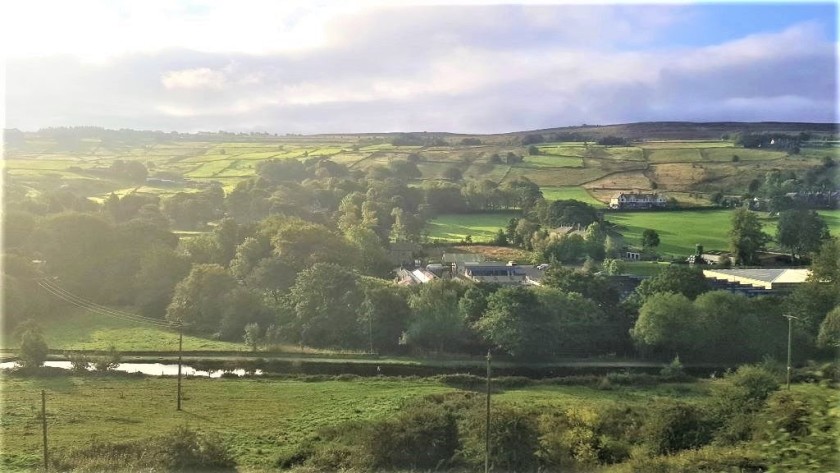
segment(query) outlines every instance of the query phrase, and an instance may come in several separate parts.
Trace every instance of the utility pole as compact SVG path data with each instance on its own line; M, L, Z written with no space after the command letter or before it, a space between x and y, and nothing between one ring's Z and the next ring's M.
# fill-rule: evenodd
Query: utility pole
M791 363L792 341L792 319L798 319L797 317L790 315L784 315L782 316L788 319L788 333L787 356L787 363L786 382L787 390L790 390L791 373L792 369Z
M491 393L490 389L491 369L491 354L489 349L486 358L486 410L485 433L485 473L489 473L490 467L490 397Z
M182 325L179 324L179 345L178 368L177 391L177 411L181 411L181 389L182 367L182 344L183 334Z
M41 390L42 406L41 412L42 420L43 442L43 450L44 472L48 471L49 467L48 445L47 438L47 431L46 408L46 401L45 390Z

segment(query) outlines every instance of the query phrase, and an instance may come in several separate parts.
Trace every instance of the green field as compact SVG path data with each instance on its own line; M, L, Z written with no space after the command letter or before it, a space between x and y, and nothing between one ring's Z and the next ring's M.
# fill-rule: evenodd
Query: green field
M566 168L576 168L583 167L583 159L581 158L566 156L542 155L538 156L526 156L520 166L542 168L555 168L559 167Z
M664 255L679 256L687 256L694 253L696 244L702 244L705 250L727 251L729 247L729 233L732 210L721 209L717 210L630 212L611 212L606 214L606 220L617 224L628 245L640 247L642 232L646 229L656 230L659 234L661 242L657 252ZM467 235L471 235L474 242L487 241L493 238L499 228L505 228L510 218L517 217L515 213L494 213L492 214L460 214L442 215L432 220L427 227L430 239L439 239L445 241L461 241ZM550 200L565 199L573 199L582 200L595 206L595 201L590 196L586 201L583 196L589 196L582 189L575 187L566 187L554 188L542 188L545 197ZM832 235L840 235L840 210L818 211L826 222ZM759 214L765 232L774 237L776 232L776 219L767 217L765 213ZM768 247L775 248L775 244L771 242Z
M687 256L694 253L696 243L703 245L705 250L727 250L729 245L727 234L730 227L731 210L713 210L711 211L649 212L638 212L610 213L605 216L607 220L619 226L618 230L624 237L626 242L632 246L641 247L641 235L645 229L652 229L657 231L661 242L657 251L662 254L668 254L678 256Z
M731 225L731 210L700 210L697 211L608 213L606 219L621 226L619 230L623 235L627 243L640 247L641 235L644 230L649 228L655 230L659 233L661 243L658 249L658 253L679 256L687 256L694 253L696 244L702 244L705 250L714 250L727 251L729 247L728 231ZM819 211L826 222L832 235L840 235L840 210ZM776 232L776 219L767 217L764 213L759 214L765 233L775 237ZM772 242L767 246L773 248L777 246Z
M177 332L155 326L99 314L80 309L71 309L58 313L53 313L51 318L42 320L46 342L51 350L105 350L112 346L121 351L175 351L178 347L178 336ZM183 339L183 349L190 351L245 351L249 348L243 343L234 343L201 338L185 335ZM10 334L4 333L0 340L3 348L14 348L18 341Z
M89 445L92 437L107 441L139 441L183 425L204 433L217 432L229 446L241 470L272 468L280 455L287 455L318 435L319 429L348 422L381 419L394 415L408 401L432 394L457 391L431 379L370 378L341 381L305 382L301 380L187 378L183 385L183 411L175 410L176 379L170 378L111 376L64 376L40 378L19 378L2 374L2 434L4 445L0 460L3 471L37 467L41 452L40 421L38 416L41 389L46 390L50 443L53 455ZM532 410L548 411L578 407L597 409L619 402L642 406L650 405L658 396L677 397L689 402L706 397L706 382L690 384L604 390L575 386L538 385L508 390L494 397L494 405L509 404Z
M466 214L456 214L440 215L429 222L426 227L430 240L455 241L462 241L468 234L474 242L487 242L493 239L500 228L504 229L511 218L518 217L516 212L504 213Z
M216 432L222 435L239 464L252 468L272 468L280 453L296 449L303 441L313 436L319 428L348 421L382 418L397 412L404 401L433 393L447 392L453 389L431 381L382 380L309 382L272 380L243 380L188 378L183 385L183 411L177 412L175 408L176 381L172 378L84 377L59 377L23 379L3 375L0 379L2 383L2 438L4 442L0 467L4 471L19 469L29 470L38 465L41 449L40 422L36 412L40 405L40 389L47 391L50 444L53 454L89 445L92 438L108 441L139 441L183 425L202 432Z
M575 186L557 187L546 186L540 188L545 199L550 201L559 200L567 200L571 199L581 201L597 207L605 207L604 203L597 200L582 187Z

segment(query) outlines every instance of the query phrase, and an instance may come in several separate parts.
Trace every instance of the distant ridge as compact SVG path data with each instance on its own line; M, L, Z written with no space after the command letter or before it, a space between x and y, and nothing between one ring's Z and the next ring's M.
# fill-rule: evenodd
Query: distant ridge
M306 139L345 139L353 137L366 138L389 138L401 135L425 140L444 139L458 139L466 137L476 137L488 142L516 141L527 135L544 135L544 140L552 140L551 135L575 134L592 139L613 136L634 140L716 140L727 134L744 133L776 133L797 134L803 132L819 135L840 135L840 123L776 122L697 122L662 121L621 124L570 126L487 134L462 133L438 131L337 133L299 134L292 134L257 132L253 133L237 132L201 132L185 133L127 129L113 130L92 126L53 127L39 130L35 132L21 132L25 135L54 134L72 133L79 136L96 137L105 134L113 133L144 134L174 137L197 137L210 140L219 139L254 138L272 139L294 137ZM21 134L18 130L6 129L4 135Z

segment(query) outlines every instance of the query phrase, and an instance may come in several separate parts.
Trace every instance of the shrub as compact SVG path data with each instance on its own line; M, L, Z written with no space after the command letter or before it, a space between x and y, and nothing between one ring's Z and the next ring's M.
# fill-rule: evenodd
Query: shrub
M110 346L108 352L101 352L91 360L95 369L102 372L112 370L118 367L121 362L121 354L116 350L114 346Z
M365 453L372 458L372 467L387 470L410 469L438 469L449 464L460 446L455 413L444 405L429 402L405 408L396 419L374 424L363 440Z
M680 361L679 356L675 356L675 358L666 366L660 371L660 376L668 380L684 380L686 376L683 365Z
M646 442L656 454L672 454L682 450L700 447L708 443L712 437L712 426L700 408L694 405L668 400L661 402L657 408L648 417L643 429L643 435Z
M48 353L48 346L44 338L42 328L35 321L29 320L20 324L16 330L20 344L18 364L23 368L34 368L41 367L46 360Z
M810 392L792 396L788 393L778 393L771 398L764 414L769 417L761 436L767 440L763 445L763 451L769 464L768 472L809 471L836 471L838 458L840 451L837 440L840 436L840 417L833 394Z
M551 413L540 417L540 457L544 467L553 470L573 470L589 468L597 464L602 441L596 432L598 417L594 410L583 408L569 409L561 413Z
M490 426L490 462L492 470L501 471L531 471L537 469L537 452L539 448L539 433L535 419L526 413L514 408L496 405L492 408ZM476 467L484 464L485 438L485 409L472 409L459 424L461 448L458 456L468 465Z
M71 366L71 370L75 373L84 373L88 371L90 367L91 363L91 359L86 354L78 352L65 352L65 356L70 362Z
M53 456L54 469L60 471L234 471L235 463L220 437L214 434L204 435L185 427L179 427L170 432L144 442L129 442L121 443L103 442L95 439L85 448L68 452L60 452Z

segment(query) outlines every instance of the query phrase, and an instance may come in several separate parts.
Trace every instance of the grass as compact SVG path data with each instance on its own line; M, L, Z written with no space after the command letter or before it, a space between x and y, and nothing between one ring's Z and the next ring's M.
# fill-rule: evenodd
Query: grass
M50 349L59 350L106 350L112 345L119 351L167 351L178 350L178 333L151 325L98 314L79 309L69 309L58 313L53 313L50 319L40 321L45 331L45 338ZM183 349L201 351L244 351L249 349L244 343L234 343L207 339L185 335L183 339ZM2 339L2 348L14 348L17 342L10 334L4 333Z
M654 276L667 267L669 263L661 263L649 261L625 261L622 263L624 266L623 274L648 277L649 276Z
M546 155L540 155L536 156L525 156L523 162L520 166L525 167L548 168L578 168L583 167L583 162L582 158L566 156Z
M431 240L439 239L445 241L462 241L468 234L474 242L487 242L493 239L500 228L504 229L510 219L519 216L513 212L505 213L465 214L453 214L441 215L428 222L427 229Z
M554 187L550 186L541 187L541 190L545 199L550 201L559 200L566 200L571 199L581 201L597 207L605 207L604 203L596 199L583 188L576 186Z
M817 211L824 220L828 226L830 231L831 235L836 237L840 237L840 210L822 210Z
M705 250L727 250L729 245L727 233L730 227L731 210L710 210L712 211L640 212L610 213L605 216L607 220L621 226L620 231L628 244L640 247L642 231L649 228L658 231L661 243L658 249L658 253L676 256L687 256L694 253L696 244L702 244Z
M648 160L654 163L685 162L695 162L702 161L702 157L700 151L694 148L684 148L666 149L658 148L651 151L648 156Z
M26 379L2 376L2 435L4 443L0 469L6 471L17 469L29 470L37 466L41 451L40 420L40 390L46 390L50 443L53 455L66 450L87 446L94 437L107 441L138 441L185 425L202 432L215 432L222 435L239 464L247 468L272 468L280 452L294 449L317 432L319 428L348 421L381 418L394 415L405 400L454 390L429 380L408 381L392 379L311 382L272 380L242 380L194 378L185 380L183 387L183 411L176 412L174 399L176 382L173 378L81 377L68 376Z

